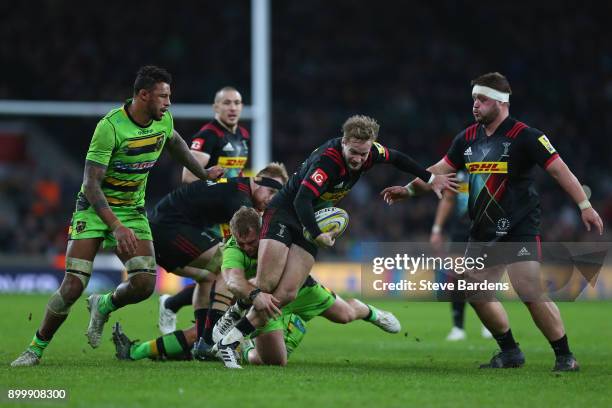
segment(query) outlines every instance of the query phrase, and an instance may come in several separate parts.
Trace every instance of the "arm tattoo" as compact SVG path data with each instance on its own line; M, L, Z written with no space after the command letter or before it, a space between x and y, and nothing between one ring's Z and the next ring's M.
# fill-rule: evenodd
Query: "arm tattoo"
M105 208L109 209L108 203L102 191L101 184L106 172L107 167L98 163L92 161L86 160L84 175L84 192L87 199L99 215L101 209Z

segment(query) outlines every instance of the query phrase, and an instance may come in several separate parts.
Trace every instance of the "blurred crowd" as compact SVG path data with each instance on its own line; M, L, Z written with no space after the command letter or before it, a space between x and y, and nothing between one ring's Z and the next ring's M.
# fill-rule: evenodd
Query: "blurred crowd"
M606 21L612 8L607 2L581 2L579 6L562 2L506 2L486 3L446 1L402 4L389 0L366 6L347 0L305 2L272 0L271 36L272 40L273 159L285 162L291 172L320 143L339 134L343 120L357 112L375 117L381 123L380 142L409 154L425 165L441 159L453 136L472 122L469 80L485 72L500 71L508 77L512 86L511 115L544 131L578 178L594 192L591 200L609 229L612 225L612 175L610 170L612 119L612 50L607 44L612 32ZM241 90L246 104L250 104L250 2L183 1L171 8L137 2L82 3L57 1L39 1L37 24L31 24L31 2L0 5L2 14L0 54L5 75L0 78L0 99L122 100L130 96L134 74L140 65L150 62L165 67L174 75L173 100L177 102L210 103L215 90L229 84ZM433 197L420 198L389 209L377 195L384 186L410 181L392 168L375 168L341 204L353 218L346 236L339 243L333 255L354 255L361 241L427 240L437 202ZM51 212L38 213L32 209L32 199L39 191L35 181L27 183L15 194L15 175L5 174L1 193L10 197L8 205L3 196L0 217L0 247L10 252L40 252L60 250L62 229L71 210L79 183L56 182L61 193ZM585 232L574 204L544 172L540 172L544 240L596 240ZM59 120L36 119L76 161L82 161L96 120ZM148 193L149 206L179 183L179 168L165 157L154 170ZM176 120L177 128L188 142L201 123Z

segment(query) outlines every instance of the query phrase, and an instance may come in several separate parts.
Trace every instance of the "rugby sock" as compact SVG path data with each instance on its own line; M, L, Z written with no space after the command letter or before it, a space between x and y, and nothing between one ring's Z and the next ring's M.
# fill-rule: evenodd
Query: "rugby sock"
M203 334L206 322L208 312L209 308L202 308L204 309L199 309L194 311L194 315L196 324L196 339L199 339Z
M565 335L559 339L555 341L550 341L550 344L554 352L556 357L560 356L567 355L571 354L568 343L567 335Z
M46 340L42 340L40 335L38 331L37 331L34 336L31 343L28 348L30 350L36 354L39 358L42 357L43 352L50 342L51 339Z
M164 306L169 309L176 314L183 306L187 306L192 304L192 299L195 288L195 284L190 284L184 288L176 294L166 299Z
M220 310L214 309L209 309L206 319L205 326L203 331L202 336L207 344L213 344L212 333L215 325L225 312Z
M515 341L512 334L511 329L508 330L508 331L500 335L493 335L499 346L502 351L506 351L514 349L518 347L518 345Z
M249 358L249 352L255 348L255 347L252 342L251 344L245 345L242 349L242 363L244 364L248 364L250 363Z
M186 359L190 358L190 352L189 347L183 332L179 330L174 332L157 338L157 339L136 345L132 346L130 353L130 357L134 360L139 360L144 358L161 359Z
M108 294L102 295L98 304L98 310L100 313L107 314L111 313L113 311L117 310L117 307L113 304L112 299L113 292L109 292Z
M452 302L451 304L453 324L454 326L459 328L462 329L464 328L464 318L465 306L465 302Z
M365 305L370 309L369 315L362 319L371 322L372 322L376 321L378 316L377 314L377 310L374 306L367 304Z

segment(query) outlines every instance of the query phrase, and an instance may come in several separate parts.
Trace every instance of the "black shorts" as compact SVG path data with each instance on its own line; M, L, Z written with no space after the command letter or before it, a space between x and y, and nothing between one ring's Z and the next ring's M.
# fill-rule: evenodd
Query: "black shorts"
M484 257L484 264L486 268L504 264L506 265L526 261L534 261L541 262L542 258L542 251L540 235L525 235L515 236L505 236L503 240L492 242L469 241L466 249L465 256L473 258Z
M220 243L220 240L202 229L191 225L185 224L155 223L151 222L150 225L153 237L157 264L161 266L168 271L172 271L179 267L183 267L187 265L209 249Z
M295 212L282 207L268 207L265 211L263 216L262 231L261 229L260 239L272 239L281 242L287 246L296 245L304 249L314 257L316 257L319 248L313 243L304 238L303 227L299 221Z

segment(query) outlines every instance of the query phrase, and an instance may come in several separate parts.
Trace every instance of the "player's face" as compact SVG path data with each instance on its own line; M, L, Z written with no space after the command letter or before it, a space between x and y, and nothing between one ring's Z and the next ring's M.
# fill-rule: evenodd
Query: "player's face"
M248 256L253 258L257 256L259 241L259 232L252 228L251 228L247 234L243 235L236 235L235 237L238 245Z
M500 113L500 109L499 102L486 96L479 94L475 94L477 95L473 95L473 113L475 120L479 123L486 125L493 122L497 118Z
M253 200L254 208L259 211L264 211L274 196L279 190L269 187L263 186L258 185L256 189L254 190L253 195ZM282 184L282 180L278 178L272 178L275 180Z
M371 149L372 145L372 141L363 141L355 139L350 139L342 142L343 154L344 157L349 169L355 171L360 169L366 161Z
M155 85L150 91L143 91L143 96L145 99L150 117L156 120L160 120L171 105L170 98L171 93L169 83L161 82Z
M242 111L243 105L240 93L236 91L223 91L218 96L213 106L217 119L228 127L232 127L237 125Z

